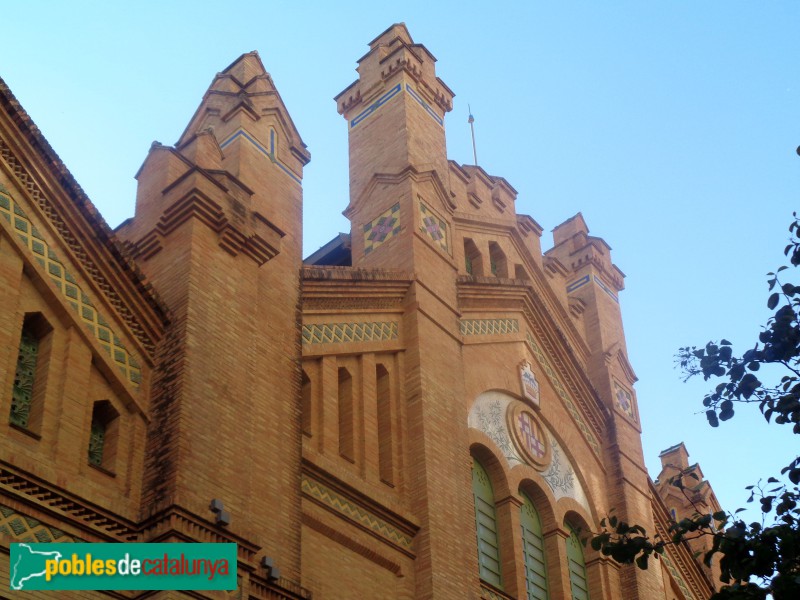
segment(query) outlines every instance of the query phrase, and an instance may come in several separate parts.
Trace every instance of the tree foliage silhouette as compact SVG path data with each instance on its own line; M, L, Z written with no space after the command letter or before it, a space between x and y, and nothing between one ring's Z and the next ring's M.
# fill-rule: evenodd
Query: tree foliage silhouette
M748 486L750 502L759 501L763 520L749 524L737 516L744 508L731 513L696 514L671 524L667 540L656 534L652 539L641 526L628 524L612 516L601 521L602 530L591 537L590 543L593 548L621 563L635 563L640 569L647 569L649 559L663 554L667 545L680 544L701 536L712 536L710 549L701 557L707 566L719 556L722 588L712 596L712 600L766 599L770 594L776 600L795 600L800 596L800 457L796 456L782 469L780 478L769 477L766 482ZM686 379L701 376L706 380L720 380L719 384L702 399L709 425L715 427L732 418L743 404L756 404L766 421L779 426L791 426L794 434L800 434L800 287L786 279L797 279L795 270L800 264L800 220L795 212L789 228L790 242L783 250L790 263L768 274L768 309L773 312L752 348L738 355L729 341L709 342L703 347L685 347L678 350L677 361ZM686 493L692 486L685 478L698 477L692 473L681 473L669 482Z

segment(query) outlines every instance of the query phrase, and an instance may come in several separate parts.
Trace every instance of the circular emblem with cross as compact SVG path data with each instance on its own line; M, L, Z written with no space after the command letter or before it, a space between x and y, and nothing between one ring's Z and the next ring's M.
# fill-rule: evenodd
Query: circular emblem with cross
M524 460L538 469L544 469L550 464L551 450L544 428L535 415L533 409L521 403L511 403L507 412L508 426L515 446Z

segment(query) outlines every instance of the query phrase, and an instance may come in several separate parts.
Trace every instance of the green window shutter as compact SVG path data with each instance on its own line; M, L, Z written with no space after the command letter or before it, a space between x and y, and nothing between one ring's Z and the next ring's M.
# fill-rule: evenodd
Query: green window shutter
M12 397L10 417L10 422L27 429L30 416L37 359L39 351L39 341L35 334L27 327L23 325L18 357L12 391Z
M521 514L521 522L527 596L528 600L544 600L548 599L544 545L541 524L538 513L529 497L522 492L523 504L520 508Z
M478 554L480 578L486 582L499 588L502 588L500 555L496 511L493 491L488 474L482 465L473 458L472 480L475 509Z
M569 570L572 600L589 600L588 584L582 545L575 530L567 524L570 535L566 541L568 566Z

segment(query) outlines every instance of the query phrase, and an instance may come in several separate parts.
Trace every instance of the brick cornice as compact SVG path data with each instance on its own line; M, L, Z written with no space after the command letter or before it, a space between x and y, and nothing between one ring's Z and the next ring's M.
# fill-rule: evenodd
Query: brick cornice
M168 319L168 312L122 245L52 148L2 80L0 80L0 159L32 203L39 208L63 241L71 256L102 293L149 355L151 355ZM23 139L27 146L20 146Z
M8 496L33 507L51 514L59 524L67 523L76 528L108 541L132 542L138 540L138 529L136 524L84 500L57 486L39 479L32 475L21 471L4 461L0 461L0 490Z

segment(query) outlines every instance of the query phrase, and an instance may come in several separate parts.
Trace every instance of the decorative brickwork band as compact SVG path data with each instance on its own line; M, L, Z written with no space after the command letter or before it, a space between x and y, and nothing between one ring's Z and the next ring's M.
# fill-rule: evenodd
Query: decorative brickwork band
M591 431L566 390L560 381L555 371L537 343L530 333L526 333L526 338L543 369L554 387L589 444L595 453L600 457L600 447L596 437Z
M304 344L386 341L398 339L399 322L368 322L366 323L328 323L303 325L302 332L302 340Z
M328 488L322 484L303 475L301 483L301 489L304 493L343 516L378 534L404 550L411 551L412 537L398 530L384 520L356 505L346 498Z
M54 514L61 514L61 519L70 521L83 528L88 527L92 529L96 535L109 541L134 541L138 538L138 534L133 524L124 522L115 515L96 510L88 506L82 501L63 495L59 490L41 485L8 469L0 467L0 492L12 497L16 495L34 501ZM77 537L72 536L75 541L83 541Z
M460 323L460 331L462 335L491 335L515 333L519 331L519 324L517 319L462 319Z
M84 541L79 538L68 535L60 529L44 524L38 520L20 513L7 506L0 504L0 534L5 534L21 542L43 543L58 542L75 542Z
M31 251L39 265L46 270L52 282L109 355L128 380L137 388L141 382L141 369L139 364L128 351L109 324L96 309L90 299L64 265L23 211L8 193L0 188L0 214L11 224L18 236Z

